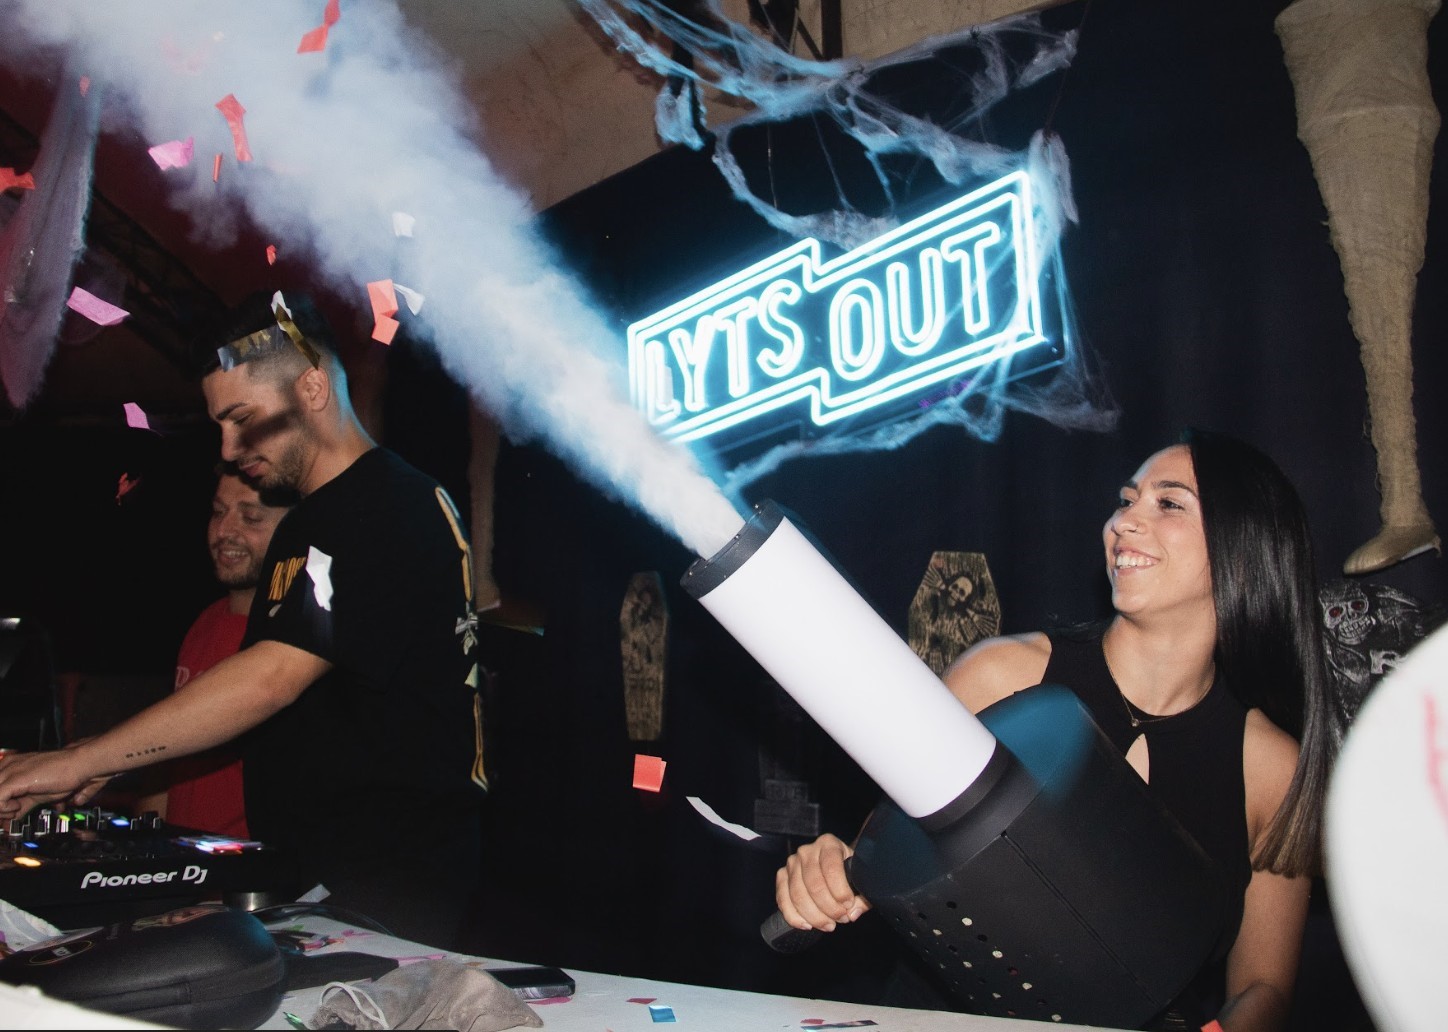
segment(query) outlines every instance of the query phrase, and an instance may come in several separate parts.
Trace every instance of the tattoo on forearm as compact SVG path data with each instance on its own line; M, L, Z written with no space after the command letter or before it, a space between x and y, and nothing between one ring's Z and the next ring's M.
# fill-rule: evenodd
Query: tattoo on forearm
M124 758L129 759L154 756L163 752L167 749L163 744L132 752L126 753Z

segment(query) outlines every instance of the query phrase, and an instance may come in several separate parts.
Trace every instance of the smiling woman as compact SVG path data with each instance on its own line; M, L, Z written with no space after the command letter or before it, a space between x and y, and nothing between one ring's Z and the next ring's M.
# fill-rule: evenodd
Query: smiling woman
M1223 435L1189 429L1181 442L1152 455L1121 488L1116 509L1103 528L1104 554L1116 615L1104 626L989 639L971 648L946 671L945 682L973 713L1041 684L1064 685L1077 695L1101 729L1148 783L1148 788L1222 868L1233 888L1237 930L1229 950L1206 967L1152 1027L1197 1027L1217 1016L1231 1029L1280 1029L1287 1017L1312 875L1318 872L1322 799L1330 757L1311 547L1305 517L1295 491L1275 464L1255 448ZM827 930L861 916L870 904L851 890L843 865L852 848L829 834L796 852L777 878L777 904L791 925Z
M1186 445L1177 445L1153 455L1122 488L1115 511L1103 529L1113 606L1119 614L1141 613L1143 619L1180 619L1195 622L1210 640L1215 631L1210 572L1200 498L1190 452ZM1163 698L1151 700L1158 711L1171 709L1179 700Z

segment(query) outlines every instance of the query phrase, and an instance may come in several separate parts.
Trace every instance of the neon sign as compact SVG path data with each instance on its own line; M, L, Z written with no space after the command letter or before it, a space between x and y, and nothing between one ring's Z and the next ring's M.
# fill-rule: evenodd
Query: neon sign
M762 429L769 414L797 421L804 412L818 429L890 405L1030 349L1043 349L1052 365L1057 355L1043 322L1029 176L1015 171L836 258L822 262L818 240L805 239L628 327L631 399L662 435L682 440L702 439L748 422Z

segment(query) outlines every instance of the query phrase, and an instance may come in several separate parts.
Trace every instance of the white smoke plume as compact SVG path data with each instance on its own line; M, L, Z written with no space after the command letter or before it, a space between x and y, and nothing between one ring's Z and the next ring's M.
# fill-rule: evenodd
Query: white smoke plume
M527 201L500 179L474 141L477 128L439 54L409 27L391 0L347 2L320 53L296 53L299 40L322 22L324 1L256 0L226 4L175 0L10 0L0 10L0 47L5 61L23 75L58 57L105 90L107 126L128 125L150 145L194 136L196 159L190 167L166 173L176 187L171 202L187 211L201 234L226 239L240 210L288 254L307 254L320 281L365 306L366 282L393 277L428 296L420 320L447 368L519 440L540 437L579 474L643 510L699 555L710 556L740 527L741 518L686 450L661 441L628 401L616 334L534 233ZM238 163L230 129L215 104L230 94L242 105L252 162ZM401 242L393 233L393 212L414 216L413 238ZM220 178L213 184L211 155L224 154Z

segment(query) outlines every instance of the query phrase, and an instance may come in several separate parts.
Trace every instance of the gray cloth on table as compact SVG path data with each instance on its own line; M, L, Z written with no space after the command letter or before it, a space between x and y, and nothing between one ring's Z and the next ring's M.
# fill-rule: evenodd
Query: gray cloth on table
M393 1029L449 1029L461 1032L495 1032L520 1027L540 1027L544 1024L532 1009L517 998L513 992L483 970L451 960L423 960L400 967L369 983L360 983L352 987L357 997L340 987L330 990L308 1024L310 1028ZM375 1004L376 1009L358 1001L361 996Z

